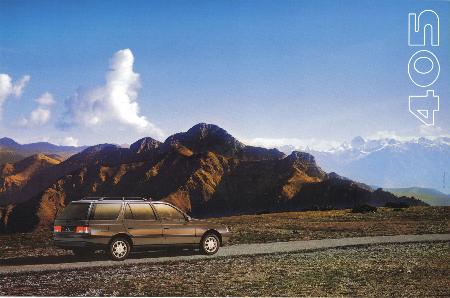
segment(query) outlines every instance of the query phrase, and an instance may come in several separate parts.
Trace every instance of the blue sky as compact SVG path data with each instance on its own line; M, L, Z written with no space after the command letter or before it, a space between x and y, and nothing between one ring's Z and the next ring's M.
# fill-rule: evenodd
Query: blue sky
M285 142L326 143L348 140L357 135L368 137L388 135L408 136L445 135L450 132L450 79L448 63L450 59L450 2L443 1L11 1L0 0L0 74L7 74L16 85L25 74L31 77L19 92L13 92L3 101L0 135L12 137L21 142L46 140L57 143L91 144L108 142L129 143L143 136L152 136L161 140L172 133L186 130L196 123L205 122L218 124L244 141L253 142L258 138L270 142L281 139ZM409 12L419 12L425 9L434 9L440 16L441 46L433 50L441 63L441 75L433 87L440 96L441 108L436 117L435 129L425 128L407 111L408 95L423 95L424 89L413 86L407 74L407 62L415 50L407 44L407 17ZM42 101L36 102L46 91L52 95L54 103ZM115 99L121 102L118 106L109 101ZM124 83L126 91L115 87ZM121 98L129 96L125 104ZM116 68L111 63L124 65Z

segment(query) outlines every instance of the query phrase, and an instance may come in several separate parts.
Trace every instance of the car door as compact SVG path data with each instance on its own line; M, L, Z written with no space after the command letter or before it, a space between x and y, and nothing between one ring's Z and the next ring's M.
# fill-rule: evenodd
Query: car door
M175 244L192 244L196 243L197 239L195 237L195 227L189 224L189 222L186 217L185 214L176 208L168 204L164 203L153 203L153 207L154 207L162 224L164 239L164 244L168 245Z
M129 234L132 237L134 245L140 246L157 245L163 244L163 235L161 222L156 217L153 209L150 205L150 203L129 203L125 205L124 224Z

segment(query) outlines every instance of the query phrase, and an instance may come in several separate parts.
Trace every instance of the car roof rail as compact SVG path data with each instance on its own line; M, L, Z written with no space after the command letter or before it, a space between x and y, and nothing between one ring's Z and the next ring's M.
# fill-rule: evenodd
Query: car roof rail
M152 201L151 197L134 197L130 196L126 197L112 197L104 196L98 197L88 196L90 197L85 197L81 200L95 200L99 201L108 200L122 200L120 201L132 200L151 201Z

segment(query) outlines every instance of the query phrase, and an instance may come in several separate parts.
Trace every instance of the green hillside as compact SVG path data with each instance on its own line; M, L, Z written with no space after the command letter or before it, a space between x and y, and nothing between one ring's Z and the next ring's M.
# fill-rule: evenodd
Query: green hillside
M434 189L417 187L412 187L408 188L386 188L386 190L398 196L406 196L410 197L412 196L425 202L433 206L450 206L450 195L441 192Z

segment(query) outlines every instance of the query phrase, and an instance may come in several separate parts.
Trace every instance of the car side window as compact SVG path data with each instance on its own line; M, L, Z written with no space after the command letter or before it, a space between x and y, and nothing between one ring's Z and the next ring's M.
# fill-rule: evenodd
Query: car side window
M117 204L118 203L108 203L104 204L95 204L93 211L93 215L90 217L94 220L115 220L118 218L122 205L121 203Z
M124 218L127 219L133 219L133 214L132 216L131 210L129 204L126 204Z
M175 221L184 221L186 220L184 215L179 211L171 206L164 204L153 204L159 216L162 220Z
M150 205L151 204L134 204L130 203L132 204L128 204L125 210L125 219L144 220L156 220L156 217L153 210Z

